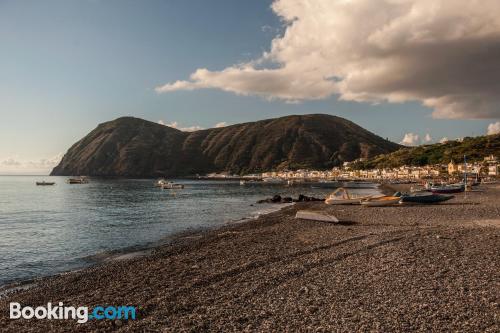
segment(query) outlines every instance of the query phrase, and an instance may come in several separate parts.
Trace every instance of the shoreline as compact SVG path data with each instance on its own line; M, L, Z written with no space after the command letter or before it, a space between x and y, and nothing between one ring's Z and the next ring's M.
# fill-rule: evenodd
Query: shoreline
M93 321L82 325L71 321L9 320L4 310L0 316L0 326L13 331L50 331L89 330L130 332L144 329L176 331L183 330L268 331L297 329L356 331L426 331L431 330L498 331L499 298L496 282L500 277L497 267L500 262L500 208L498 204L499 186L481 186L485 191L468 194L466 199L459 195L447 204L419 206L397 206L393 207L327 206L321 203L299 203L245 222L220 226L214 229L178 235L172 243L160 246L147 256L109 262L79 271L41 279L33 288L12 293L0 300L0 306L5 309L9 301L35 305L60 300L73 305L124 304L138 305L140 314L139 320L116 323L112 321ZM338 225L293 219L298 208L331 212L343 221Z
M227 221L220 225L208 227L200 226L196 228L179 231L172 234L163 236L159 239L145 244L120 248L104 251L81 257L82 264L77 268L45 275L38 276L28 279L11 281L4 284L0 285L0 300L13 292L20 290L25 290L36 287L37 283L41 281L62 275L74 273L116 261L127 260L144 257L152 254L156 250L174 243L180 239L188 238L193 236L200 237L207 232L214 231L222 227L240 224L250 222L261 217L281 210L287 207L294 205L295 203L286 204L285 203L270 204L272 206L267 209L253 211L243 217L233 220ZM256 202L253 206L258 207Z

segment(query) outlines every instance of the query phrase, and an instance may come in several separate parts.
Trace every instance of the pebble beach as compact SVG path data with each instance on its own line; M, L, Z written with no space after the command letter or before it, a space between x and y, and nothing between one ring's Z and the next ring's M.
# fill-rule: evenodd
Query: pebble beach
M121 260L108 261L90 268L37 280L25 289L8 293L0 299L0 332L203 332L208 331L261 332L284 331L327 332L430 332L500 332L500 189L500 185L481 185L476 191L456 195L454 199L438 205L400 205L387 207L329 206L321 202L297 203L256 219L215 229L181 234L168 244L155 248L148 254L140 257L126 256ZM8 311L10 301L33 306L56 302L77 306L114 305L132 305L138 308L138 320L100 320L80 324L72 320L10 320ZM295 212L302 209L325 212L336 216L342 221L338 224L294 219Z

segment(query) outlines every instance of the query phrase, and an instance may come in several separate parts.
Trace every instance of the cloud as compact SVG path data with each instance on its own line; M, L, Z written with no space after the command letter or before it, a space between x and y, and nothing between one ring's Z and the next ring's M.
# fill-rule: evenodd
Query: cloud
M162 120L160 120L159 119L158 124L170 127L181 130L182 131L191 132L204 129L203 127L197 125L188 127L179 127L179 126L178 122L174 121L170 123L166 123Z
M429 133L426 133L424 137L423 142L426 142L427 143L432 141L433 139Z
M254 61L231 66L219 71L213 71L203 68L197 69L188 79L165 84L156 88L159 93L186 90L213 88L241 95L257 95L269 99L278 99L292 102L322 99L335 95L342 100L373 103L417 101L434 110L433 116L437 118L496 118L500 117L500 24L500 0L471 1L467 0L323 0L308 1L298 0L276 0L272 5L273 12L281 18L285 25L283 33L272 41L270 50Z
M225 122L220 122L216 124L215 123L215 128L217 128L226 127L227 125L227 123Z
M487 135L499 134L500 132L500 121L497 121L497 122L489 124L487 130Z
M50 158L44 158L37 160L27 160L21 159L17 156L9 157L0 161L0 172L5 173L27 173L31 172L36 173L47 173L60 162L64 154L60 153Z
M404 136L403 140L400 143L400 144L408 146L415 146L419 144L419 135L412 133L406 133Z

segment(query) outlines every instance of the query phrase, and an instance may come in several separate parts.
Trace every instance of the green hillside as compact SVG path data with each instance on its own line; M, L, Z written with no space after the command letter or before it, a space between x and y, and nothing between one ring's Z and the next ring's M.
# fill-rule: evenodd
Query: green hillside
M456 162L462 161L465 154L468 161L482 161L486 156L493 155L500 157L500 134L476 137L467 137L461 141L449 141L445 143L440 143L415 147L408 147L400 149L392 153L379 155L375 157L362 162L356 162L353 168L358 169L391 168L398 167L405 165L414 166L420 166L447 163L453 160Z

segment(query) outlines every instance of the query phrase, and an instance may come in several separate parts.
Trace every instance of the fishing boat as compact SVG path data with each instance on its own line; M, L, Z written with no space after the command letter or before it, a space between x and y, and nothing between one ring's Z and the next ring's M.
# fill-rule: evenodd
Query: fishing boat
M464 192L465 190L465 185L463 184L448 184L450 185L431 186L429 190L433 193L447 194L452 193L457 193Z
M55 184L55 182L47 182L44 181L40 182L36 182L36 185L39 186L50 186Z
M347 189L343 188L339 188L328 196L325 200L325 203L329 205L339 205L360 204L361 199L362 200L366 200L372 197L373 196L362 196L349 193Z
M451 199L455 197L452 195L431 194L424 192L416 192L418 193L409 194L405 194L401 195L401 203L411 203L428 204L432 204L446 201Z
M85 177L80 177L78 178L71 178L67 180L67 183L72 184L85 184L89 182L87 178Z
M383 196L381 197L374 197L364 200L361 201L361 205L363 205L369 207L376 207L393 205L398 203L401 199L400 197L394 196Z
M179 184L167 181L161 185L161 188L164 189L183 189L184 187L184 185L183 184Z

